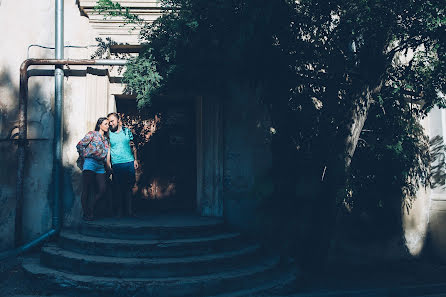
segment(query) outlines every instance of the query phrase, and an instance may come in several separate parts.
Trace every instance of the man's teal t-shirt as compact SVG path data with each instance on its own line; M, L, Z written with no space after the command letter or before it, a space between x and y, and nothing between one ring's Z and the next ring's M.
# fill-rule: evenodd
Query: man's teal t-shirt
M120 132L109 132L111 151L111 163L114 164L133 162L134 160L133 154L131 150L130 143L133 140L133 136L130 130L124 127L123 126Z

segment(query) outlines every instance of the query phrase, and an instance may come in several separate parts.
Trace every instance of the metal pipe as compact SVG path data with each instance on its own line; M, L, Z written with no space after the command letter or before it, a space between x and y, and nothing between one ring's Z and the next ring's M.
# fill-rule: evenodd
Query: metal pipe
M97 59L99 60L95 60L95 65L99 65L114 66L124 66L127 62L127 60L123 60L101 59Z
M51 229L51 230L32 241L15 249L0 253L0 260L2 260L15 256L19 255L24 252L42 243L46 240L50 238L57 233L55 229Z
M21 244L22 226L22 208L24 192L24 176L26 159L27 135L27 115L28 93L28 75L27 70L32 65L53 65L57 66L70 65L77 65L82 66L91 65L114 66L124 66L127 60L89 60L85 59L77 60L72 60L32 59L27 59L21 64L20 71L19 107L19 133L17 142L18 146L17 153L17 160L18 164L17 168L16 201L15 234L15 239L16 247ZM27 250L43 241L45 239L59 232L60 226L54 225L55 222L59 223L60 213L54 214L60 211L58 206L54 210L53 216L53 229L30 243L24 245L13 250L2 253L0 253L0 260L6 257L18 254Z
M64 57L64 1L62 0L55 0L55 59L63 59Z
M53 228L58 231L60 228L60 212L59 210L62 191L63 169L62 163L63 123L63 86L64 74L62 65L56 65L54 74L55 78L55 90L54 113L54 126L53 149L53 192L54 196L53 201L53 212L52 220ZM64 0L55 0L55 59L64 59Z

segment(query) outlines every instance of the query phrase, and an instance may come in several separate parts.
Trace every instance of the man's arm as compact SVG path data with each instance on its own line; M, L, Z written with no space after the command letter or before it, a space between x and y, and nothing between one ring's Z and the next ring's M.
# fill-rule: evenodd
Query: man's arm
M130 142L130 146L133 153L134 159L134 166L135 170L139 168L139 164L137 158L137 150L135 145L132 139Z
M108 171L112 171L111 162L111 154L109 149L107 156L106 163L106 164L108 168L107 169Z
M129 128L125 128L126 135L128 136L129 140L130 147L133 153L134 159L134 168L135 170L139 168L139 165L137 159L137 151L136 146L134 142L133 135Z

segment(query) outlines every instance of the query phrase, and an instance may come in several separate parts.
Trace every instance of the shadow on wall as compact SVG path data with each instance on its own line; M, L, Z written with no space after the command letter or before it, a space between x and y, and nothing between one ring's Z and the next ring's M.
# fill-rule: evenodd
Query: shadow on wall
M28 107L28 136L29 140L27 148L25 175L25 195L23 203L23 224L24 240L34 238L46 231L51 222L48 215L51 211L51 207L48 202L49 198L48 188L51 178L52 164L47 160L51 160L51 139L44 136L49 134L47 129L52 129L51 121L52 117L51 112L50 100L43 90L41 81L37 82L33 81L30 85ZM17 146L14 140L18 138L18 107L19 89L16 81L12 79L11 72L6 69L0 73L0 162L5 170L0 170L0 202L2 206L0 213L0 251L12 248L14 244L16 197L16 182L17 160L16 152ZM33 193L32 197L28 193Z
M431 178L432 188L444 188L446 183L445 179L446 177L446 157L445 159L446 153L446 146L443 137L439 136L436 136L429 141L432 162L431 169Z
M19 91L14 85L10 73L7 71L2 71L0 74L0 137L1 141L8 141L13 138L13 131L17 124L17 119L18 109L17 111Z
M18 89L14 87L9 73L5 71L0 73L0 160L3 170L0 170L0 203L2 206L0 210L0 250L5 250L13 247L14 241L14 231L15 209L16 205L15 200L15 190L16 176L10 172L15 172L17 167L16 156L16 145L12 142L13 133L16 123L17 113L13 102L8 102L7 98L18 98Z
M61 206L63 211L62 218L62 224L65 226L75 226L80 222L82 215L80 200L80 196L82 188L82 171L75 165L75 161L79 155L71 156L65 151L72 143L70 139L70 124L68 121L68 117L63 117L63 142L62 146L64 150L63 155L63 188ZM64 110L72 110L73 100L64 100ZM69 84L65 84L64 94L70 93ZM77 76L86 76L86 71L78 71ZM71 75L65 71L65 72L66 77ZM75 146L77 142L74 145Z
M51 228L51 220L53 204L52 181L52 170L53 156L52 152L53 124L52 109L54 98L54 71L50 69L31 69L27 71L30 78L29 85L28 118L28 133L29 143L26 156L25 193L23 209L24 229L24 240L33 239ZM0 202L3 207L0 211L0 251L12 248L14 243L14 236L16 197L16 172L17 168L16 145L13 139L18 137L18 105L19 91L17 81L12 79L11 72L6 69L0 75L0 160L2 167L9 169L0 171ZM79 197L81 190L81 172L74 163L77 157L65 151L63 157L64 162L63 166L64 174L61 206L64 211L63 224L68 225L78 224L81 217L81 210ZM68 117L64 117L63 130L63 147L71 146L70 123L68 123ZM87 70L65 70L65 77L86 77ZM64 100L64 110L72 110L72 100ZM71 93L71 84L65 84L65 98ZM33 193L33 197L26 193Z

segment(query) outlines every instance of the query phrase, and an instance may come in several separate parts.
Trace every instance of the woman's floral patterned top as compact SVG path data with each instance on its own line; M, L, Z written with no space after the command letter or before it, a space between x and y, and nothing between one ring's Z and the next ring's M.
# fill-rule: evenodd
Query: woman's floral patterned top
M107 155L110 148L110 144L108 139L104 136L103 136L97 131L89 131L79 142L76 146L78 152L81 157L86 158L93 158L99 161L106 162Z

